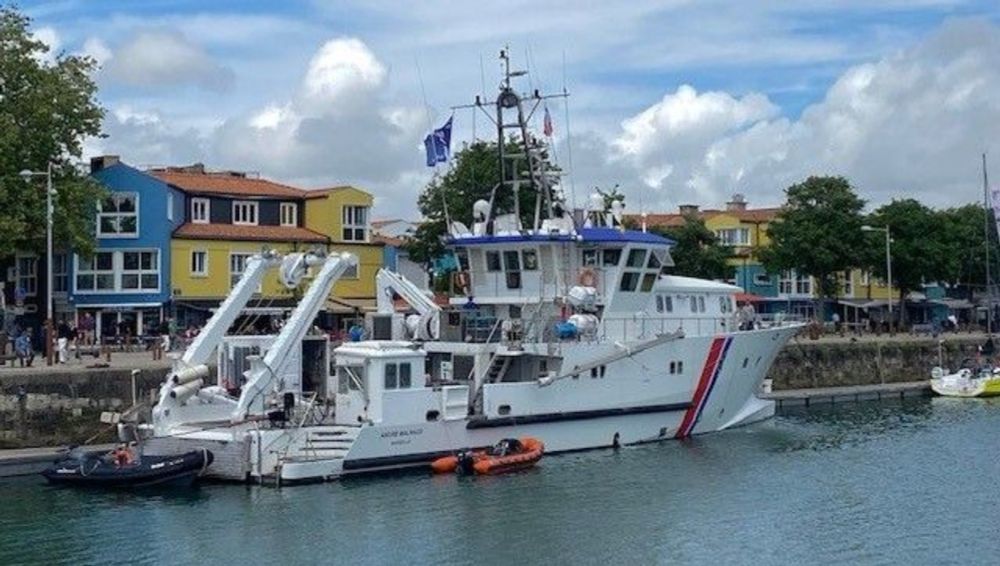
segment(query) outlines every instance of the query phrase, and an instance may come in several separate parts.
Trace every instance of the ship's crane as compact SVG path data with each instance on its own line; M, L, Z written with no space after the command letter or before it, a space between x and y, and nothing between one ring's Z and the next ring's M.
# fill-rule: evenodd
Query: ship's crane
M412 282L401 275L383 268L376 274L377 296L377 309L380 314L393 314L395 310L393 299L393 294L398 294L419 314L419 321L415 323L413 330L415 338L426 341L439 339L441 308L417 286Z
M317 253L292 256L282 263L282 278L286 283L300 279L311 267L322 266L304 295L265 354L263 358L251 358L251 367L245 374L247 380L242 389L241 395L231 413L232 422L241 422L253 412L264 414L267 389L279 370L285 363L294 347L304 339L319 311L323 306L334 285L347 269L358 264L356 255L348 253L325 255Z

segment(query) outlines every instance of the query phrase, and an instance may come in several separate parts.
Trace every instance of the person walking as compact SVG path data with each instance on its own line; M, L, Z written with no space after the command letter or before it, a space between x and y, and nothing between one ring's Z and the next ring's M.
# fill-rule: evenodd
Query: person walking
M64 317L60 321L57 327L57 349L58 363L63 364L67 363L68 346L72 333L70 327Z
M31 367L33 362L34 356L32 341L31 328L29 327L22 332L15 340L15 352L19 360L21 367Z
M91 313L87 312L81 318L79 324L79 330L82 334L84 345L89 347L94 345L96 323L94 318Z

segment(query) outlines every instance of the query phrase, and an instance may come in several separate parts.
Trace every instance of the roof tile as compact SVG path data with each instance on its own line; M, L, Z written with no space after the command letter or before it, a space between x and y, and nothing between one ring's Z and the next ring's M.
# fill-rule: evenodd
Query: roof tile
M326 243L330 242L326 236L305 228L288 226L247 225L187 223L175 230L174 237L192 239L256 241Z

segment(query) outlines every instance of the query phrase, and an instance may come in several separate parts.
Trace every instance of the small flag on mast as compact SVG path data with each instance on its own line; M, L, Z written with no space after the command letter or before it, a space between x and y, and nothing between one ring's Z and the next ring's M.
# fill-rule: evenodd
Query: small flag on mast
M546 137L550 137L554 134L554 129L552 121L547 105L545 108L543 124L543 132Z
M441 127L435 130L430 134L426 136L424 141L426 156L426 162L427 166L432 167L439 163L445 163L450 157L450 142L453 118L449 118L449 120Z

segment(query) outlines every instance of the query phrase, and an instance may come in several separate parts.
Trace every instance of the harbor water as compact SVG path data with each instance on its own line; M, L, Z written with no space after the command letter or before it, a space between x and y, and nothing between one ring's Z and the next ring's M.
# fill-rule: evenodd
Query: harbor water
M522 563L573 564L660 563L733 564L996 564L1000 559L1000 499L996 492L1000 466L1000 401L919 398L893 402L869 402L785 410L770 422L684 441L545 457L535 470L502 477L468 478L409 472L282 489L221 485L154 493L113 493L50 488L36 477L0 481L0 564L82 564L116 562L156 564L499 564Z

